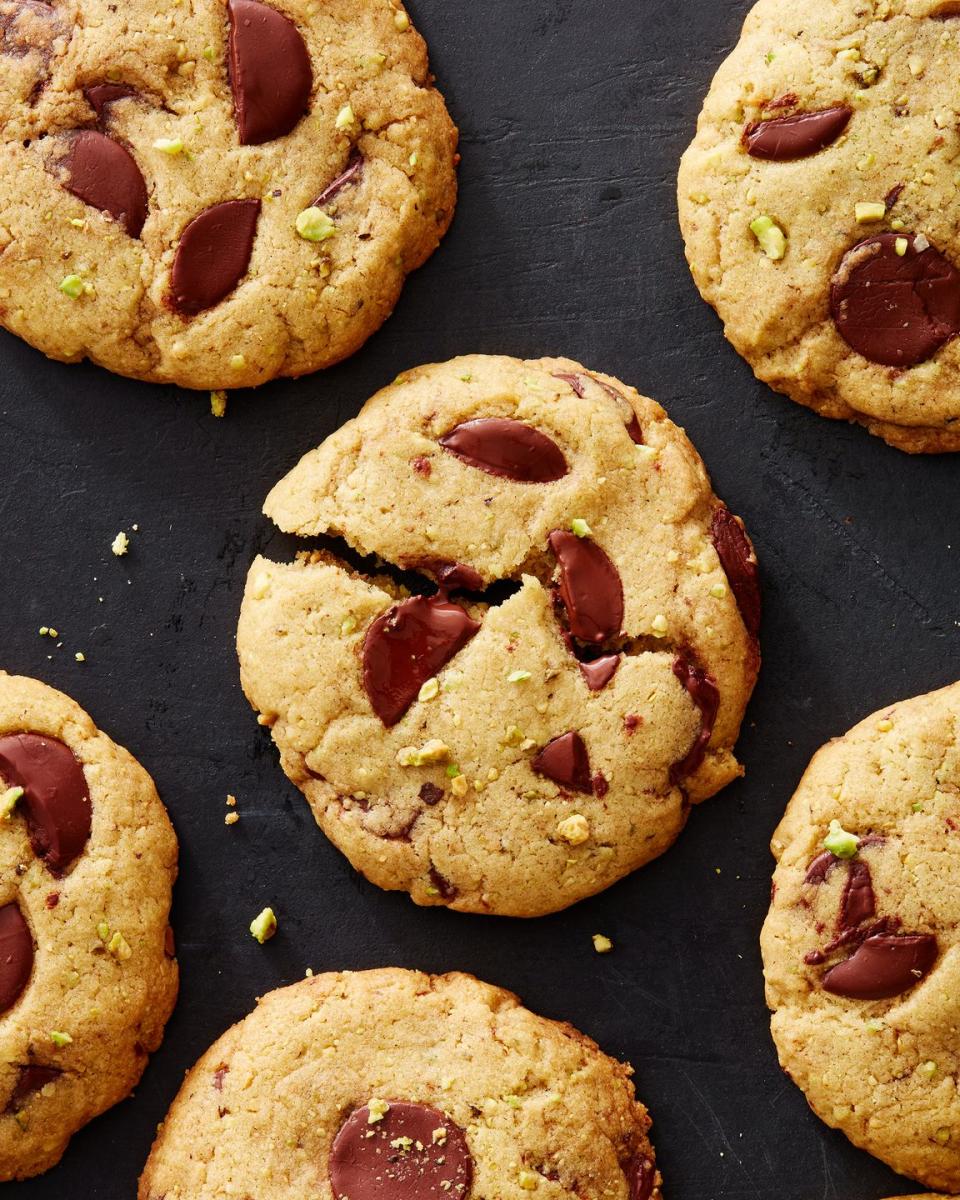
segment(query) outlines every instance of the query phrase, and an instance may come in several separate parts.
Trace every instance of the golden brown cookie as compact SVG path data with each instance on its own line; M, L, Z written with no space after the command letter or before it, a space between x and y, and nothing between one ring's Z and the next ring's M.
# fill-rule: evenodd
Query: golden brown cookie
M26 1178L55 1165L75 1131L129 1094L142 1075L149 1054L158 1047L177 994L178 972L168 920L178 844L151 778L129 754L108 739L72 700L37 681L0 674L0 1118L0 1179Z
M417 902L476 912L530 916L555 911L602 889L664 851L682 830L690 808L742 773L732 751L757 672L760 601L755 557L742 525L715 496L697 452L659 406L626 385L562 358L525 362L503 357L473 356L405 372L273 489L264 509L287 533L338 538L286 565L257 558L249 574L237 636L243 687L280 749L283 770L305 794L321 827L359 870L383 888L408 890Z
M960 1192L960 1103L956 1083L960 1065L960 807L960 683L878 712L816 754L774 835L773 850L778 862L771 908L762 936L768 1003L773 1011L772 1028L782 1065L804 1092L816 1115L901 1173L948 1192Z
M436 977L390 969L319 976L267 994L254 1012L215 1043L190 1072L159 1133L140 1183L139 1200L206 1200L213 1196L256 1196L258 1200L435 1200L439 1197L521 1200L534 1193L543 1200L660 1200L660 1181L647 1133L650 1117L635 1097L630 1068L605 1056L591 1040L571 1027L534 1016L511 994L459 973Z
M194 388L244 387L313 371L351 355L390 315L406 276L433 252L452 218L456 194L456 131L429 74L426 48L399 0L358 3L354 0L200 0L187 7L174 0L119 5L105 0L0 0L0 323L55 359L74 361L87 357L120 374Z
M960 243L957 232L957 155L960 150L954 83L960 36L955 0L832 0L827 4L798 5L787 0L759 0L747 17L739 43L716 75L679 176L679 206L688 259L698 288L724 321L726 335L763 381L828 417L859 422L891 444L913 453L960 450Z

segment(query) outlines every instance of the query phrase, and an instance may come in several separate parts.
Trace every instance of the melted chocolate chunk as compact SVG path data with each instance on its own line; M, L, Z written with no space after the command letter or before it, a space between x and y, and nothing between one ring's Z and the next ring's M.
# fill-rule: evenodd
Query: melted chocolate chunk
M439 444L466 464L490 474L522 483L542 483L555 482L568 474L568 467L562 451L551 439L538 430L517 420L496 418L471 420L460 425L439 439Z
M570 731L552 740L536 755L531 764L533 771L561 785L585 794L593 794L594 785L591 776L589 757L585 743L579 733Z
M653 1192L656 1180L656 1167L646 1156L638 1156L632 1161L627 1170L627 1178L629 1185L629 1200L648 1200Z
M867 863L858 857L848 863L848 873L841 901L839 920L838 925L841 930L855 928L876 915L876 905L871 872Z
M39 1091L48 1084L59 1078L62 1073L59 1069L35 1064L30 1064L20 1068L19 1077L8 1103L8 1111L18 1111L30 1096Z
M186 315L194 315L214 306L231 293L248 270L261 203L258 199L227 201L204 210L186 226L179 242L171 276L171 302L176 311Z
M605 655L590 662L581 661L578 666L591 691L600 691L609 683L616 673L621 661L620 655Z
M56 739L33 733L22 733L0 737L0 777L10 786L23 787L24 795L20 802L25 814L33 851L53 873L59 874L66 870L82 851L90 835L92 813L89 792L82 766L71 750Z
M466 564L458 563L445 563L436 568L437 581L440 587L449 590L482 591L484 584L483 577L474 569Z
M712 734L720 702L719 690L713 677L687 657L679 656L674 660L673 671L688 693L701 714L701 729L692 747L682 760L671 767L670 776L671 782L675 785L696 771L702 763Z
M442 789L430 782L426 782L419 788L419 797L422 802L429 806L435 806L439 801L443 799L444 793Z
M571 634L581 641L598 644L618 636L622 629L624 613L623 589L618 571L603 549L590 538L583 538L564 530L555 530L549 536L549 544L560 565L559 595L565 609Z
M935 964L938 954L938 945L935 936L922 934L893 935L879 934L867 938L851 957L829 970L824 977L823 988L834 994L853 999L878 1000L894 998L909 990L928 974Z
M244 145L262 144L290 133L307 111L312 87L312 72L309 56L302 36L292 21L274 8L257 0L228 0L230 24L229 45L229 74L240 141Z
M133 97L137 95L136 90L126 84L102 83L84 88L84 96L95 112L98 122L103 122L107 114L109 105L120 99Z
M831 870L841 861L831 851L822 851L811 863L805 876L805 883L819 885L825 882Z
M429 876L431 883L441 898L447 901L453 900L459 894L457 888L445 877L438 871L436 867L431 865Z
M578 398L583 398L585 393L582 380L580 376L573 374L554 372L553 377L568 383Z
M789 161L811 156L835 142L845 130L852 116L852 109L844 104L822 110L798 113L785 117L774 118L749 124L744 131L743 140L749 155L756 158L775 161Z
M148 200L146 185L137 163L126 148L97 130L82 130L71 135L67 153L59 164L65 173L61 185L85 203L107 213L123 226L131 237L139 237L147 216Z
M340 192L348 185L359 182L362 175L364 164L364 157L358 152L354 152L345 170L328 185L317 197L313 202L314 207L323 207L331 203Z
M388 1112L372 1124L367 1106L354 1110L342 1125L334 1141L328 1164L329 1178L334 1196L360 1200L466 1200L473 1180L473 1161L464 1131L439 1110L417 1103L390 1100Z
M735 598L747 631L753 638L758 635L761 613L761 598L757 562L741 521L724 506L720 506L714 512L711 527L711 538Z
M923 250L916 247L917 234L882 233L859 243L846 253L831 283L831 310L838 332L855 351L876 364L905 368L927 360L960 331L960 272L939 250L925 242ZM907 241L907 251L901 256L895 251L898 239Z
M0 909L0 1013L6 1012L16 1003L26 987L32 972L34 957L33 938L16 903L9 903Z
M437 674L480 629L480 623L471 619L464 609L441 596L429 597L414 597L396 605L372 623L365 637L363 649L363 682L372 706L384 725L390 727L399 721L416 698L423 683Z

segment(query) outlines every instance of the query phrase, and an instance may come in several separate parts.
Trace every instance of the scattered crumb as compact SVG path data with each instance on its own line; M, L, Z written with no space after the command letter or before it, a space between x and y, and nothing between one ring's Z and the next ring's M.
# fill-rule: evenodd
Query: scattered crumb
M605 954L610 953L613 949L613 943L611 939L605 935L597 933L593 935L592 939L595 951L599 954Z
M225 417L227 409L228 394L224 389L210 392L210 402L211 412L214 417L219 418Z
M232 825L238 822L240 818L239 814L235 812L226 813L224 820L224 824L228 826Z
M129 549L129 539L127 535L124 531L120 531L113 540L111 544L112 553L117 557L121 557L127 554Z

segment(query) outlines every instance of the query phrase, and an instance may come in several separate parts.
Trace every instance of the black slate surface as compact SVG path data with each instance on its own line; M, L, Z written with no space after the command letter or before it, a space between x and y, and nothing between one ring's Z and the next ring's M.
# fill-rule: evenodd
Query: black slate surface
M910 459L855 429L825 421L768 392L724 342L717 319L697 296L683 260L673 198L676 167L712 73L737 36L747 0L489 0L474 4L413 0L413 17L432 45L434 67L463 133L462 198L453 231L435 258L411 280L394 317L354 360L321 376L231 395L228 418L214 421L203 397L121 380L90 366L55 365L9 336L0 337L0 664L67 690L153 773L178 828L183 856L174 912L183 978L180 1006L136 1096L77 1135L63 1163L46 1177L5 1189L15 1200L130 1200L153 1135L188 1065L263 992L315 970L396 964L436 971L461 968L518 991L533 1010L570 1020L636 1067L670 1197L869 1200L914 1189L818 1123L778 1066L767 1031L757 938L769 895L768 837L814 749L881 705L954 680L960 642L960 462L954 458ZM474 351L569 355L628 380L661 401L702 451L720 495L746 519L761 556L765 588L764 667L740 746L748 777L693 814L685 836L667 856L601 896L557 917L522 924L416 909L405 896L382 894L357 877L315 828L304 801L285 780L239 689L233 635L247 564L264 545L288 552L258 511L269 486L404 367ZM246 926L266 902L279 912L280 935L261 949ZM137 522L128 558L110 555L112 536ZM615 939L615 954L596 957L589 936L599 929ZM225 793L238 795L242 820L223 827ZM37 635L41 624L60 630L62 650Z

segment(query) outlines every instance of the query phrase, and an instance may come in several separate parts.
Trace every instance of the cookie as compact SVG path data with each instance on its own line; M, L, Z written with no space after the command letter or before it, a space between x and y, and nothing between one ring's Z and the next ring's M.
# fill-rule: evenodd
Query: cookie
M759 0L748 14L739 43L716 75L679 175L679 209L688 258L698 289L721 317L728 338L764 382L825 416L858 422L887 442L909 452L960 451L960 240L956 228L958 129L953 93L960 29L956 0L832 0L830 4L799 6L786 0Z
M428 259L450 223L456 198L456 131L429 74L426 47L399 0L198 0L186 8L175 0L130 0L121 6L101 0L0 0L0 323L56 360L89 358L119 374L192 388L246 387L327 367L353 353L390 315L407 274Z
M35 680L0 673L0 1015L0 1180L21 1179L46 1171L61 1158L73 1133L131 1093L160 1039L177 995L178 974L168 919L178 844L151 778L130 755L107 738L72 700Z
M224 1034L190 1072L160 1131L140 1182L139 1200L203 1200L212 1195L256 1196L260 1200L343 1200L433 1200L437 1197L519 1199L534 1191L544 1199L577 1195L582 1200L660 1200L660 1180L648 1138L649 1116L635 1097L630 1068L605 1056L593 1042L570 1026L534 1016L511 994L460 973L434 977L397 968L356 973L324 974L267 994L252 1014Z
M717 500L695 449L659 406L622 383L562 358L525 362L503 357L473 356L409 371L369 401L359 415L307 456L270 493L264 510L283 530L307 537L335 535L288 564L257 558L248 576L237 638L244 690L278 745L283 769L306 796L322 829L360 871L382 888L408 890L415 901L473 912L533 916L560 909L607 886L666 850L684 826L690 808L742 773L732 751L758 668L759 593L756 560L742 524Z
M781 1064L799 1086L818 1116L899 1172L941 1191L960 1193L960 1096L955 1085L960 1068L960 805L960 684L877 712L815 755L773 838L777 862L771 907L762 936L768 1003Z

